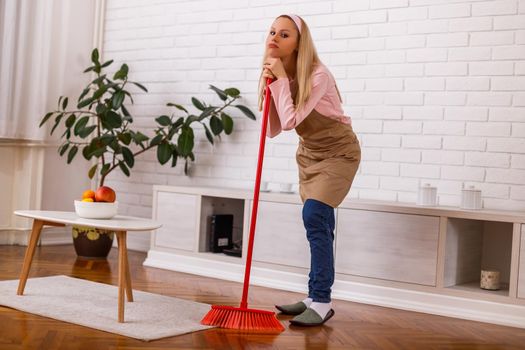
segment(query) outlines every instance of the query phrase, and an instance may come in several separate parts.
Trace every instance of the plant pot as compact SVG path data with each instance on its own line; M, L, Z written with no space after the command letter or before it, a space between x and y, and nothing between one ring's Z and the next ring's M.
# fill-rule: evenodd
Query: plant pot
M114 231L94 228L75 225L72 228L73 241L76 253L80 258L95 259L106 259L112 247L114 236Z

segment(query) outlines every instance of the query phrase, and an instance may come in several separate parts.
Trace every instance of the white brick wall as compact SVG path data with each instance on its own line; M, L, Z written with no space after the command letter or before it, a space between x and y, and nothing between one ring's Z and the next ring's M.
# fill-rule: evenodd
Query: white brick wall
M298 12L309 23L321 58L336 76L344 101L345 112L352 117L363 149L362 165L351 192L350 197L406 201L414 201L417 188L421 183L430 182L438 187L441 204L458 205L461 186L473 184L483 190L486 208L525 209L525 36L525 0L381 0L285 1L281 0L219 1L204 0L190 1L163 0L149 1L107 0L104 48L105 57L130 64L132 78L145 84L150 90L149 94L137 93L132 110L139 125L146 128L153 126L153 117L166 112L165 102L176 102L189 106L191 95L210 101L219 102L207 86L237 87L243 92L243 102L256 110L257 81L266 31L276 14ZM197 131L196 162L191 168L191 177L184 176L180 165L174 169L157 165L154 154L143 155L137 162L131 179L115 173L109 181L122 193L121 201L126 214L149 216L151 212L151 184L205 185L251 188L253 184L258 145L259 123L248 120L233 111L236 131L212 148L207 143L201 129ZM293 130L267 142L264 177L277 188L279 182L297 182L297 167L294 160L297 138Z

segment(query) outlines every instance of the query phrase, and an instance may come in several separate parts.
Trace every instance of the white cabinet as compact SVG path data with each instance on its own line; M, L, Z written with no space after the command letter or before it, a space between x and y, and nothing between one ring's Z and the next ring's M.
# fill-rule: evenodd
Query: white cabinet
M162 227L156 231L152 237L152 245L156 247L173 248L189 251L193 251L196 246L196 236L198 224L199 212L199 196L190 194L184 194L169 192L161 192L156 192L156 202L155 206L154 219L162 223Z
M453 207L421 207L413 204L379 201L351 200L342 203L336 211L335 250L335 282L332 288L334 299L342 299L515 326L525 327L525 213L499 210L463 210ZM154 232L145 265L239 282L243 281L253 193L251 190L226 189L203 187L154 186L153 217L162 223L163 227ZM273 288L306 292L310 262L309 246L302 220L302 203L299 194L261 193L254 245L251 283ZM209 248L211 226L207 221L212 215L233 214L233 241L242 242L242 257L230 256L221 253L212 253ZM496 291L480 289L480 271L485 268L500 270L502 288Z
M336 254L336 271L340 273L427 285L435 285L439 226L439 217L381 212L362 210L340 209L338 214Z
M258 209L258 218L254 243L253 261L257 261L305 268L309 268L310 264L310 255L309 246L302 221L302 206L297 204L279 203L274 202L260 201Z

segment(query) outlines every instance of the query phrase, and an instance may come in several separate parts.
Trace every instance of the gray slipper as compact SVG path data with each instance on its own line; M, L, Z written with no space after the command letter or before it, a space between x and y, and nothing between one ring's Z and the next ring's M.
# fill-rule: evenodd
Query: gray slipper
M324 319L314 310L308 307L304 312L290 320L290 322L292 325L308 327L311 326L319 326L323 324L331 318L335 313L333 309L328 312Z
M299 315L304 312L307 308L305 304L301 301L294 304L282 305L275 305L276 308L284 314L289 315Z

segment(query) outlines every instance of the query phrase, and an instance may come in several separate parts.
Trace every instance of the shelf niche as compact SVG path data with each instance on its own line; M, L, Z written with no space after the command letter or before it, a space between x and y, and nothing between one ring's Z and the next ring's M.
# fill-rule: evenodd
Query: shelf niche
M242 245L245 200L241 199L207 196L202 196L201 199L200 223L199 242L199 247L198 251L201 253L206 252L210 252L210 242L211 236L210 223L212 215L218 215L229 214L233 215L232 243L238 242ZM219 255L227 255L223 253L213 253Z
M511 262L512 243L513 223L453 218L449 218L447 224L445 258L444 287L488 294L509 295L509 286ZM480 288L480 275L482 269L487 269L500 271L500 290L485 290Z

